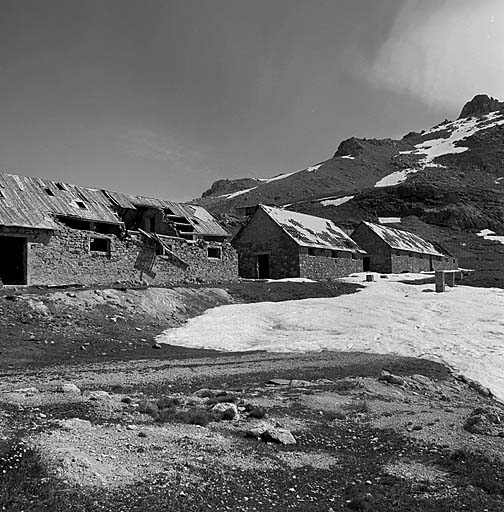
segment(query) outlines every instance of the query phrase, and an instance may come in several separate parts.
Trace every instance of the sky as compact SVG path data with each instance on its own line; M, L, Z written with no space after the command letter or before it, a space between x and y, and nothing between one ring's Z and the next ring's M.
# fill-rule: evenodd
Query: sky
M0 0L0 171L14 173L181 201L200 196L217 178L266 177L307 167L331 157L342 140L353 136L373 138L398 138L412 130L427 129L445 119L456 119L464 103L480 92L504 99L504 2L497 0L200 0Z

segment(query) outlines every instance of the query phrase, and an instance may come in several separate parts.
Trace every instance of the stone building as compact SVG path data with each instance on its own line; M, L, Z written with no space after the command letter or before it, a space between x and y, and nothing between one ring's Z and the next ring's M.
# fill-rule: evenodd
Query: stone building
M178 282L209 282L235 279L238 275L237 253L229 243L230 235L201 207L55 182L44 179L0 173L0 279L3 284L36 285L143 283L162 286Z
M240 277L249 278L270 278L274 279L296 277L316 279L332 279L348 275L354 272L362 271L364 251L347 235L329 220L260 204L247 225L242 228L232 242L238 252Z
M413 272L455 269L459 267L456 259L434 244L426 241L413 233L403 230L363 221L350 236L367 254L363 259L364 271L373 271L383 273L390 273Z

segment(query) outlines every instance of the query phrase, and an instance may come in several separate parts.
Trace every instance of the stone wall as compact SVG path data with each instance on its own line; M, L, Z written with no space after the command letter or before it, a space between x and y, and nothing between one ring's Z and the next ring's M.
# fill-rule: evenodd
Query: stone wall
M275 279L299 276L299 270L298 245L288 236L282 230L263 210L258 210L247 225L239 234L233 242L233 246L237 249L239 257L239 276L247 278L258 278L257 259L257 254L269 254L269 277Z
M337 252L338 257L333 257L333 251L324 249L316 249L314 255L308 254L308 248L300 247L299 262L300 271L299 277L314 279L334 279L347 276L353 273L363 271L363 261L361 255L354 255L356 259L352 259L352 253L340 251Z
M209 245L222 247L221 258L207 258L207 244L200 242L194 244L176 240L171 241L172 252L188 264L183 266L174 258L156 254L156 247L145 242L139 237L130 236L121 239L114 235L99 234L92 231L79 230L63 227L44 242L30 242L28 249L28 283L45 285L60 284L84 284L82 285L146 282L153 285L161 286L179 282L205 282L226 281L236 279L238 274L237 255L229 243ZM98 242L90 242L98 238Z

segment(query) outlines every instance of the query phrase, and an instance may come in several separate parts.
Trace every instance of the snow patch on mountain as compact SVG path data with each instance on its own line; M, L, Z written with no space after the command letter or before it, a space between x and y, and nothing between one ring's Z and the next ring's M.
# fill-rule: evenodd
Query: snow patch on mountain
M486 240L494 241L499 243L504 244L504 236L502 236L496 235L494 231L488 229L483 229L476 235L482 237Z
M435 139L430 139L415 145L415 150L401 151L400 154L407 154L419 156L418 168L412 168L401 171L397 171L379 180L374 187L384 187L396 185L406 180L407 177L428 167L441 166L438 164L434 163L434 159L444 155L462 153L468 150L468 147L460 146L456 146L455 144L470 137L479 131L487 129L504 124L504 115L500 112L492 112L483 116L479 117L462 118L455 121L447 122L430 129L429 131L423 133L423 136L434 134L445 131L449 132L449 136Z
M383 187L387 187L396 185L405 181L409 175L416 173L420 169L413 169L409 168L411 169L406 169L401 171L397 171L388 175L381 179L374 185L376 188Z
M323 206L338 206L347 202L354 198L353 194L352 196L347 196L336 198L332 198L321 200L320 203Z

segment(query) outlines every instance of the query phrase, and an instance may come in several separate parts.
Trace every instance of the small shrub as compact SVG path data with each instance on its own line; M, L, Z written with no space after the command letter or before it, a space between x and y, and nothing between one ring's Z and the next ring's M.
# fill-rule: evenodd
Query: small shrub
M345 408L349 411L357 413L362 413L367 414L370 412L370 408L368 402L365 400L360 400L348 405Z
M152 416L154 416L158 414L159 410L156 404L145 400L139 402L138 409L139 412L144 414L148 414Z
M234 394L226 392L222 392L220 393L214 397L208 400L208 405L210 406L214 405L218 403L237 403L238 399Z
M250 409L248 413L250 417L258 419L263 419L266 415L266 409L260 406L256 406L251 409Z
M207 412L206 410L198 408L194 408L187 411L182 411L176 414L175 417L176 420L183 423L203 426L207 426L210 421L214 420L214 417Z
M175 419L176 415L175 411L177 411L173 408L166 408L164 409L158 409L156 413L152 415L154 419L157 423L162 423L173 422Z
M326 418L331 421L336 420L343 420L347 417L343 411L334 409L336 410L332 411L325 411L324 414L325 418Z
M178 406L180 405L180 400L177 398L163 397L156 402L158 409L174 409Z

